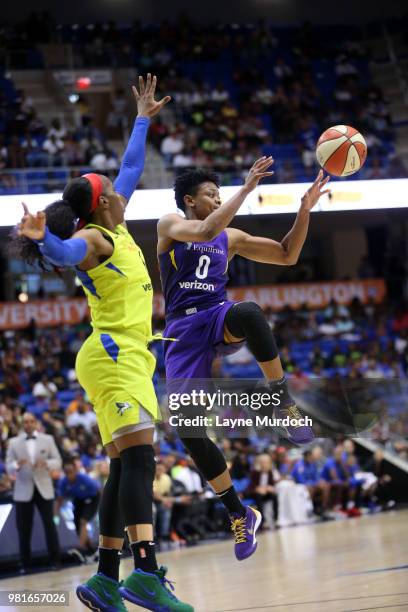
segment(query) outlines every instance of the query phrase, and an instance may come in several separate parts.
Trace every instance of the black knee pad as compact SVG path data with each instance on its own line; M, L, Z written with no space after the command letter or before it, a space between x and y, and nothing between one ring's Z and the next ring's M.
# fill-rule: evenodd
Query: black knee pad
M125 525L127 526L139 524L152 524L153 482L155 475L155 460L153 447L150 445L138 445L125 449L120 452L121 465L121 474L119 492L119 500L124 519Z
M197 467L207 481L212 480L222 474L227 469L227 465L224 456L217 446L207 437L195 438L186 438L182 437L181 441L188 451L194 462Z
M240 302L231 307L228 311L225 318L225 324L230 333L239 338L245 338L250 350L258 362L263 362L275 359L278 355L278 351L275 339L272 331L260 306L253 302Z
M107 537L120 538L124 538L124 522L122 514L119 507L119 489L121 473L121 462L120 458L115 458L110 460L110 464L109 475L103 490L99 507L99 516L100 534Z

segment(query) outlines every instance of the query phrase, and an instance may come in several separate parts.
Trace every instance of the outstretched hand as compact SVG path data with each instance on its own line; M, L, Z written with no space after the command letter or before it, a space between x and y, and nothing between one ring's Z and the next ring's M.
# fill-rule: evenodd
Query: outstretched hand
M154 74L153 79L151 73L148 73L145 84L144 78L139 75L139 90L136 86L132 86L132 91L137 104L138 114L139 117L146 117L151 118L158 114L165 105L171 100L171 96L166 96L157 102L154 97L157 83L157 78Z
M261 179L267 177L272 176L274 172L268 170L274 162L273 158L271 156L267 157L264 156L255 161L246 178L245 183L246 188L252 191L258 184Z
M24 236L32 240L43 240L45 233L46 220L46 216L43 211L39 211L34 215L30 213L25 203L22 203L24 214L20 223L17 227L17 234L20 236Z
M301 206L304 210L309 211L316 205L322 195L329 193L331 189L324 189L324 188L330 180L330 176L324 177L324 173L321 169L318 174L316 179L312 185L307 191L302 198L301 202L302 202Z

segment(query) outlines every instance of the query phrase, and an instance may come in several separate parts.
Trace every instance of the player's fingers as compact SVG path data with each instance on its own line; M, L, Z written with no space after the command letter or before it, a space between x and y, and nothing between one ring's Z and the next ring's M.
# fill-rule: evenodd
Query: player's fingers
M140 75L139 78L139 87L140 95L143 95L145 91L145 85L144 81L143 76Z
M322 195L327 194L331 192L331 189L327 189L323 191L319 194Z
M157 82L157 78L155 74L152 79L150 89L149 91L150 95L154 96L156 88Z
M171 97L170 96L166 96L163 98L157 103L160 107L161 108L169 102L171 101Z
M267 158L265 156L261 156L263 157L256 159L258 160L255 160L252 166L253 168L257 167L260 163L265 162L263 161Z
M41 219L39 220L45 219L46 216L44 211L38 211L37 214L37 219Z
M321 188L325 186L330 180L331 177L328 175L321 183Z
M151 73L149 73L147 74L146 85L146 93L150 93L150 92L152 77Z
M139 93L138 91L136 87L137 86L132 86L132 90L133 94L137 101L140 97Z
M259 159L254 163L253 168L257 170L259 170L270 165L271 161L272 158L263 156L263 157Z
M265 162L260 166L263 168L267 168L274 164L274 160L271 156L267 158L266 158Z
M21 202L24 212L24 215L28 215L30 214L27 206L24 202Z
M315 184L316 184L322 180L324 175L323 172L323 170L320 170L318 174L314 183Z
M271 176L275 173L272 171L270 172L260 172L255 174L256 179L259 180L266 177Z

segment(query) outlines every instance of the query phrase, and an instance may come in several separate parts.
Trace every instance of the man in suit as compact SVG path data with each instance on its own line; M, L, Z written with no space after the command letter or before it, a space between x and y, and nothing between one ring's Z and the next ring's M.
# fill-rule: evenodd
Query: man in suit
M6 460L6 469L10 476L15 476L15 482L13 498L16 506L16 518L19 537L20 556L22 565L22 573L29 571L31 564L31 539L34 511L34 505L38 508L44 527L50 563L55 570L59 564L59 543L57 531L53 519L54 488L50 472L61 468L61 458L52 436L37 431L37 422L33 414L26 412L23 417L23 432L18 436L10 440Z

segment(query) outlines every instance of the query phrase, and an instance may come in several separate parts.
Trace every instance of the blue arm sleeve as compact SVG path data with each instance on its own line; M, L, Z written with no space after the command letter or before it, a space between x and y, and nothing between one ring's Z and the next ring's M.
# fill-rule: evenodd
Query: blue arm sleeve
M145 149L147 133L150 122L150 119L146 117L137 118L127 147L123 157L119 173L114 183L115 191L119 193L129 200L133 193L143 172L145 159Z
M62 240L50 232L46 226L44 238L40 241L35 241L38 245L42 254L46 260L55 265L60 267L77 265L84 260L87 252L87 242L82 238L74 238L66 240Z

